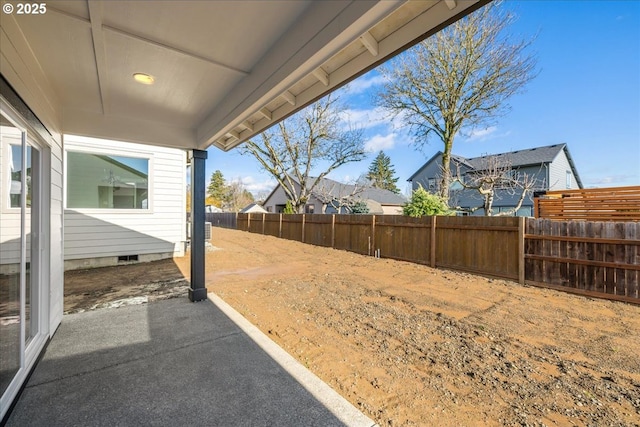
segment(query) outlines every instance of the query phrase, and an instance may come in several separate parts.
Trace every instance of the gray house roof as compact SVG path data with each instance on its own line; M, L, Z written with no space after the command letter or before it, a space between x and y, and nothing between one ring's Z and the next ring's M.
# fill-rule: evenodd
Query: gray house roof
M322 178L321 182L318 183L311 193L311 195L325 203L331 202L327 199L337 199L351 194L357 192L357 197L364 200L373 200L381 205L392 206L401 206L406 203L406 199L401 195L396 194L388 190L371 187L360 188L356 191L356 185L350 184L346 184L327 178ZM279 183L265 200L265 204L280 186ZM310 183L314 183L317 178L309 178Z
M406 202L405 198L388 190L371 187L365 187L341 183L324 177L321 182L317 184L312 193L317 198L322 199L328 196L334 198L344 197L345 195L349 195L355 192L357 197L364 200L373 200L383 205L404 205Z
M451 159L472 169L477 169L482 168L487 157L494 157L507 156L513 168L527 166L552 163L560 152L564 151L567 158L570 164L578 185L582 189L582 183L572 158L569 152L567 144L557 144L527 149L470 158L455 155L451 155ZM407 180L412 181L428 165L442 156L442 152L440 151L433 156Z

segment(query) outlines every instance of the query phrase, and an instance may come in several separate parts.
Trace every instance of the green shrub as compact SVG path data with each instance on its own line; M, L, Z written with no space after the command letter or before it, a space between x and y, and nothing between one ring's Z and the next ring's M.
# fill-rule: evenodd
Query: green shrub
M287 200L285 207L283 211L284 214L296 214L297 212L292 203L291 200Z
M421 187L413 191L410 201L403 206L403 214L412 217L432 216L441 215L451 215L452 213L447 204L442 198L437 195L428 192L423 188Z

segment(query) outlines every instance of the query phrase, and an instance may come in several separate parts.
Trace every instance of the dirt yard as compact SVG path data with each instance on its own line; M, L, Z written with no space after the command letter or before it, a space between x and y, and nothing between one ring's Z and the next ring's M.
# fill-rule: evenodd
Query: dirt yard
M467 426L486 425L531 426L640 426L640 306L591 299L458 272L432 269L421 265L369 257L239 231L214 229L213 245L218 249L207 254L207 287L217 294L381 426ZM176 296L186 296L189 259L185 258L138 265L66 273L66 311L72 312Z

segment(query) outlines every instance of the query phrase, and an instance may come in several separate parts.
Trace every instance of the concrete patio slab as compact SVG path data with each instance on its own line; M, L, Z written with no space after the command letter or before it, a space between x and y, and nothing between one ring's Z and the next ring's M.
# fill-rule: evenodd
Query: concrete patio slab
M217 297L210 295L211 301L192 303L182 298L67 315L33 373L7 422L7 426L127 426L131 425L256 426L375 426L373 422L306 369Z

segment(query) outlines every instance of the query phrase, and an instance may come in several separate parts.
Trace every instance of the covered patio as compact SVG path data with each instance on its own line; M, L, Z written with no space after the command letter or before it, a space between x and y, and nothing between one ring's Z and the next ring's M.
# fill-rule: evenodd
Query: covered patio
M229 150L489 1L466 0L204 1L51 1L27 10L13 4L0 15L0 126L11 129L21 143L22 168L35 178L28 183L23 175L13 211L3 211L2 231L3 273L15 283L14 300L0 302L17 308L15 319L2 323L2 359L9 361L2 371L0 417L5 420L50 339L49 348L16 407L13 423L18 423L27 409L43 414L59 406L75 413L86 398L110 395L134 409L137 390L112 386L110 374L141 385L156 371L145 371L145 359L166 365L167 378L193 379L164 397L168 403L177 397L196 412L189 390L217 389L229 403L244 396L226 388L228 378L245 378L240 390L251 382L244 372L229 365L246 350L254 359L255 373L275 369L274 362L245 346L254 347L208 302L193 306L182 301L168 319L153 305L131 310L126 328L113 311L63 319L63 220L65 209L65 134L182 148L190 153L192 205L190 301L206 300L204 261L204 231L205 163L209 146ZM337 422L326 405L300 388L291 399L279 400L284 417L299 413L289 402L309 402L318 425ZM52 401L55 386L83 379L106 394L77 392L56 397L69 402ZM243 414L272 404L277 387L242 405L225 415ZM212 343L227 342L227 336L239 341L218 354ZM108 414L110 404L96 397L94 410ZM292 418L276 418L273 424L300 425ZM296 381L279 372L276 380L295 386ZM215 378L213 368L226 369L227 377ZM156 407L168 417L174 405ZM111 327L125 335L103 336ZM99 346L111 339L114 344L107 350ZM158 351L170 342L174 352ZM163 424L168 418L158 418L149 424ZM27 153L32 153L33 164L26 165ZM93 422L76 418L78 425ZM150 185L161 185L150 176ZM222 424L254 424L248 421ZM150 199L148 209L157 208ZM181 405L180 416L188 414ZM192 352L202 344L202 352Z
M213 301L206 301L193 305L185 299L173 299L115 309L105 309L68 315L48 346L44 356L35 369L8 421L7 426L135 425L284 426L354 426L369 427L376 424L301 365L222 301L213 297Z

